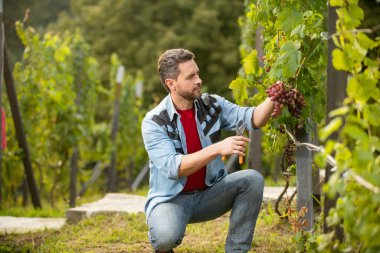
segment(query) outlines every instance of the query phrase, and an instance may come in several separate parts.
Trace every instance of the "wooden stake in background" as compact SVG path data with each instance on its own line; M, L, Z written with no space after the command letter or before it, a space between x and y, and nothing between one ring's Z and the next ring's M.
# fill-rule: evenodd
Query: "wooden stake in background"
M35 208L40 208L42 207L39 196L35 179L32 168L29 151L25 134L18 102L17 95L14 82L7 55L6 44L4 44L4 76L8 98L10 103L11 110L16 132L16 135L19 147L23 150L22 159L25 171L27 183L31 197L32 203Z
M109 177L108 186L108 192L115 192L117 189L116 185L117 181L116 158L116 139L118 128L119 113L120 101L121 86L124 75L124 66L120 65L117 71L115 92L114 109L112 127L111 137L112 145L111 158L108 176Z

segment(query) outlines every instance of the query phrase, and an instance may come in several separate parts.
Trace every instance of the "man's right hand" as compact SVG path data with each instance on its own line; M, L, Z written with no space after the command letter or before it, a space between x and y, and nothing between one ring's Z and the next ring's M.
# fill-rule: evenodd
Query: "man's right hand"
M225 139L215 144L217 149L217 153L222 156L230 155L233 154L237 154L240 156L245 156L246 144L246 143L250 142L250 139L246 137L242 136L233 136Z

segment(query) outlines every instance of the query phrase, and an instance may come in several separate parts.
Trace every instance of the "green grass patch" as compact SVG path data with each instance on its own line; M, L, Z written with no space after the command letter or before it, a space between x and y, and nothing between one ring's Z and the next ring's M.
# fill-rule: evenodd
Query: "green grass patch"
M100 215L85 219L74 225L66 224L58 231L44 231L18 235L14 234L0 235L0 252L143 252L152 252L152 247L148 241L147 234L148 229L145 220L145 214L119 214L117 215ZM296 252L295 243L292 242L293 234L290 229L290 225L282 222L269 206L265 206L260 214L257 224L253 244L253 248L250 252L264 253L265 252ZM212 252L224 252L224 246L229 224L229 213L215 220L207 222L188 225L183 243L175 249L175 252L201 253Z
M0 209L0 216L4 216L27 217L64 217L65 215L65 210L69 207L62 201L58 202L53 208L48 202L42 201L42 207L44 208L37 208L37 209L32 206L32 204L29 204L25 206L16 206L8 207Z
M34 208L32 204L30 203L25 206L19 205L21 206L6 206L0 209L0 216L4 216L27 217L50 217L52 218L65 217L66 210L70 208L68 202L62 199L55 202L54 207L46 200L41 200L43 208L39 209ZM104 197L104 193L103 195L99 193L100 194L90 194L80 198L77 198L76 205L77 206L87 203L93 202L100 199Z

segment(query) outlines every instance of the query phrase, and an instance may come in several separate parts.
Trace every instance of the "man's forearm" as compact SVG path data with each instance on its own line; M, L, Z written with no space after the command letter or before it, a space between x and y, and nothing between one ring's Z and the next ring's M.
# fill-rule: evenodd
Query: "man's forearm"
M194 173L205 166L211 161L218 155L215 144L207 147L197 152L183 156L181 164L179 169L178 174L179 177L188 176Z
M252 123L254 127L259 128L265 126L269 120L274 109L274 105L270 98L267 98L264 102L259 105L258 105L254 111L252 119Z
M201 150L194 153L183 156L180 167L178 171L178 175L179 177L191 175L198 170L205 166L219 155L226 155L237 154L241 156L245 156L246 143L251 142L249 138L242 136L231 136L221 141L211 145Z

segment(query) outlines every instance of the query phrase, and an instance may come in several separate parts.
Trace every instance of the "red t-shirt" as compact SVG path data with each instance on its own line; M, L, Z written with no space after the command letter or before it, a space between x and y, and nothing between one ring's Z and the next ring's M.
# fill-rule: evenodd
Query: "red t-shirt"
M202 149L201 143L199 137L196 124L195 115L195 111L194 106L192 109L186 110L177 110L181 117L181 122L183 126L185 132L187 149L187 153L190 154L198 151ZM194 173L188 176L186 183L184 187L183 192L187 192L206 188L205 180L206 174L206 167L203 167Z

